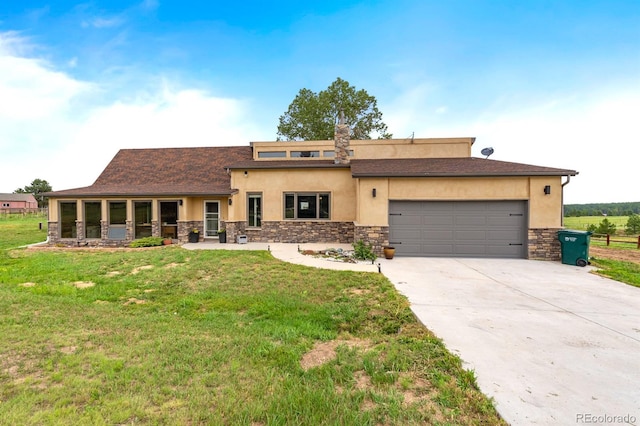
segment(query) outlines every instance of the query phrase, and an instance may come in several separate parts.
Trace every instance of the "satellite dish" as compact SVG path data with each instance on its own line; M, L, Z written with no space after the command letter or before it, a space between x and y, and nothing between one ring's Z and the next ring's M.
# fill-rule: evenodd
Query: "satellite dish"
M492 147L482 148L481 153L482 155L486 156L485 159L487 158L494 153L494 149Z

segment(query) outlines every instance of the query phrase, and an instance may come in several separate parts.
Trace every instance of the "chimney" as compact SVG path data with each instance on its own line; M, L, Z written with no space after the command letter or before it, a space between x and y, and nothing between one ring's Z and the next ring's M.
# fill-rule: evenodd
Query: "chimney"
M335 127L334 141L335 145L334 164L349 164L350 160L349 156L350 138L350 130L349 125L345 124L345 119L343 110L340 110L340 115L338 123Z

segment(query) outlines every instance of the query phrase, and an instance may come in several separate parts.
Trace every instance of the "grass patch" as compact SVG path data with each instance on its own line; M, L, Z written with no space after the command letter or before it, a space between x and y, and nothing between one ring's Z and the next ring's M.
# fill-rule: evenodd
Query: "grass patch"
M26 216L18 215L0 215L0 250L5 249L18 247L24 245L36 243L45 241L47 237L47 227L48 225L46 216L36 215L30 215ZM40 225L42 223L42 229L39 229Z
M600 258L591 258L590 260L592 264L598 268L598 274L603 275L618 281L623 282L636 287L640 287L640 264L631 262L608 259Z
M0 424L356 424L360 425L451 424L502 424L491 402L477 388L473 374L463 369L460 360L414 318L406 301L381 274L323 270L279 262L266 251L190 251L174 246L145 250L0 250ZM8 229L0 222L0 242Z
M588 226L592 224L597 226L601 223L603 219L607 218L611 223L615 224L618 231L624 231L628 220L629 216L581 216L577 217L564 217L563 221L564 225L567 229L586 230Z

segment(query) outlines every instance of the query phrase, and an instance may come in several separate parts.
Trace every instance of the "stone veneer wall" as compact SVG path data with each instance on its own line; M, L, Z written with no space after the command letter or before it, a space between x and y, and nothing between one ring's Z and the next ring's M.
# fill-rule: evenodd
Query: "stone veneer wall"
M372 248L375 254L379 256L383 256L383 247L389 244L389 226L363 226L355 225L354 242L357 241L362 240L367 243L372 245Z
M59 223L56 221L48 221L48 239L49 243L55 243L58 241L59 231Z
M536 260L544 260L559 261L561 258L561 249L559 240L557 238L557 232L563 228L541 228L537 229L528 229L528 258Z
M240 223L235 223L234 230L239 233L244 233L250 242L270 242L293 243L318 243L323 242L352 243L354 236L354 222L306 221L263 221L260 229L246 229L244 225L236 226ZM227 230L231 228L228 223Z
M251 241L259 241L255 234L251 234L245 232L246 226L246 222L242 221L235 222L225 221L221 221L219 227L226 230L226 239L227 243L231 243L236 242L237 235L247 235L250 242Z
M179 243L189 243L189 233L195 229L199 230L198 231L199 235L198 241L203 241L204 225L204 221L178 221L178 226L177 235Z

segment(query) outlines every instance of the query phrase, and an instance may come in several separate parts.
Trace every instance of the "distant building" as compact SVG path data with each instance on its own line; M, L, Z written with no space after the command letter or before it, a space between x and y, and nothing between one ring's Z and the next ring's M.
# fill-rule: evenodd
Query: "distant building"
M33 194L19 194L12 193L10 194L0 193L0 213L30 213L38 211L38 203Z

